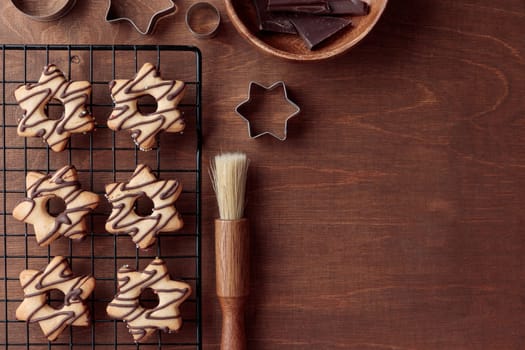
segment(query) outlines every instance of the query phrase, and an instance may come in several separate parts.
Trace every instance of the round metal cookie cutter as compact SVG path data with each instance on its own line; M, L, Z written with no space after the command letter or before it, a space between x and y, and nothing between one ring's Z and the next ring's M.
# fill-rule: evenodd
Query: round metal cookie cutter
M11 0L11 3L21 12L30 18L37 21L54 21L64 16L73 8L76 3L76 0L52 0L48 1L30 0Z
M215 36L219 28L221 20L220 13L217 7L207 2L196 2L189 7L186 13L185 22L188 29L194 37L201 39L211 38ZM204 28L200 28L201 24Z

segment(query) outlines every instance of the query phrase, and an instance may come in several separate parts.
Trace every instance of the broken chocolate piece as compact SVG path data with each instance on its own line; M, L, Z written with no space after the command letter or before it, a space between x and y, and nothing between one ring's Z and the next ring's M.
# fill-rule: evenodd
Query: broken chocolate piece
M355 15L359 16L368 14L370 7L368 3L361 0L265 0L267 3L266 10L270 12L285 12L306 13L322 15L326 14L335 15Z
M287 15L280 13L272 13L267 10L267 6L268 0L253 0L256 10L257 14L258 24L259 30L269 31L281 33L294 34L298 34L295 28Z
M330 13L330 8L328 4L327 0L267 0L267 10L273 12L279 11L283 12L298 12L316 14L326 14Z
M310 50L314 49L315 47L341 30L351 24L351 21L340 17L306 15L302 15L289 18L299 34L303 39Z
M339 15L365 15L369 13L370 9L370 5L366 2L362 0L252 0L256 8L259 30L291 34L299 34L305 42L307 47L311 50L346 27L352 24L348 18L333 17Z
M370 8L369 4L361 0L328 0L328 4L330 9L330 14L335 15L355 15L359 16L366 15L369 13Z
M273 32L289 34L298 34L294 26L291 22L290 19L284 16L272 16L271 18L267 18L262 24L261 30L269 31Z

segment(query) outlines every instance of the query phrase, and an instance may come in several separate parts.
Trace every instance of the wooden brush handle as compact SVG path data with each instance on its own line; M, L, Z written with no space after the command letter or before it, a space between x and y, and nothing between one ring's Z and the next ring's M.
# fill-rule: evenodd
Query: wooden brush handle
M244 312L244 307L247 297L237 297L233 298L219 297L219 299L222 311L222 324L221 347L222 350L247 350L245 331Z
M215 227L216 271L216 290L220 301L223 317L223 323L221 345L221 350L242 350L246 349L246 345L244 319L244 308L249 291L249 237L248 222L245 218L238 220L215 220Z

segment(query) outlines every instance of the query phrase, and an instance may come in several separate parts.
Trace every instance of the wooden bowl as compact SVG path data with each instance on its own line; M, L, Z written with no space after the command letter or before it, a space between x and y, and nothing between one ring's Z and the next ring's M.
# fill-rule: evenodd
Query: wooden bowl
M234 26L242 37L259 49L269 54L286 59L298 61L313 61L326 59L343 53L354 46L367 35L378 21L386 6L388 0L370 0L366 1L370 4L370 13L365 16L351 16L353 26L344 29L313 50L309 50L304 43L300 36L287 34L263 32L260 32L257 27L257 17L254 4L252 0L225 0L227 13Z

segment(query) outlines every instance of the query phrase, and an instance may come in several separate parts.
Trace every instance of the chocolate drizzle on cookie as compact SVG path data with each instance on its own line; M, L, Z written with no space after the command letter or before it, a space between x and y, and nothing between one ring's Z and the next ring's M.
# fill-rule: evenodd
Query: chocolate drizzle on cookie
M53 151L63 151L72 133L83 133L93 130L95 125L94 120L85 107L91 93L91 84L87 81L67 81L63 73L54 65L50 64L44 68L42 75L37 83L23 85L17 88L14 93L16 100L23 112L17 131L20 136L37 137L43 137ZM56 120L50 119L46 111L46 105L54 99L63 104L65 112Z
M89 312L85 301L94 289L95 279L91 276L75 276L70 269L66 259L61 256L55 256L43 271L31 270L21 271L20 278L21 285L24 291L24 299L21 305L16 310L17 319L33 323L39 323L46 337L51 341L55 340L68 325L85 326L89 325ZM56 309L46 303L47 295L51 290L60 290L64 295L64 301L61 309Z
M110 184L106 186L106 197L112 207L112 211L106 223L106 231L113 233L124 233L130 235L138 248L145 249L155 243L157 235L161 232L170 232L182 228L183 222L174 204L183 189L177 180L158 180L148 166L139 164L128 182ZM144 196L148 197L153 203L152 213L148 216L139 216L134 209L135 200Z
M75 239L82 239L86 234L86 228L85 216L99 204L99 195L81 189L74 166L69 165L63 167L52 174L44 174L33 172L27 173L27 197L14 208L13 215L18 220L34 225L35 235L39 245L44 246L49 244L60 236ZM65 210L55 217L49 214L46 207L47 202L54 197L60 197L65 203Z
M162 80L155 66L146 62L132 80L112 80L109 85L110 92L115 104L113 111L108 120L108 127L116 131L129 130L134 141L141 150L149 150L154 146L156 135L163 131L172 132L182 132L185 127L185 123L177 106L184 94L185 86L184 82L176 80ZM157 103L157 108L155 112L144 115L138 110L138 98L148 95L153 97Z
M179 306L191 293L191 287L183 282L171 280L168 273L166 265L163 260L157 258L147 266L143 272L138 272L125 265L118 272L118 293L107 307L108 314L113 318L124 320L135 341L140 342L145 340L158 329L168 332L176 331L181 327L182 323ZM156 307L149 309L140 306L140 293L149 288L158 295L159 303Z

